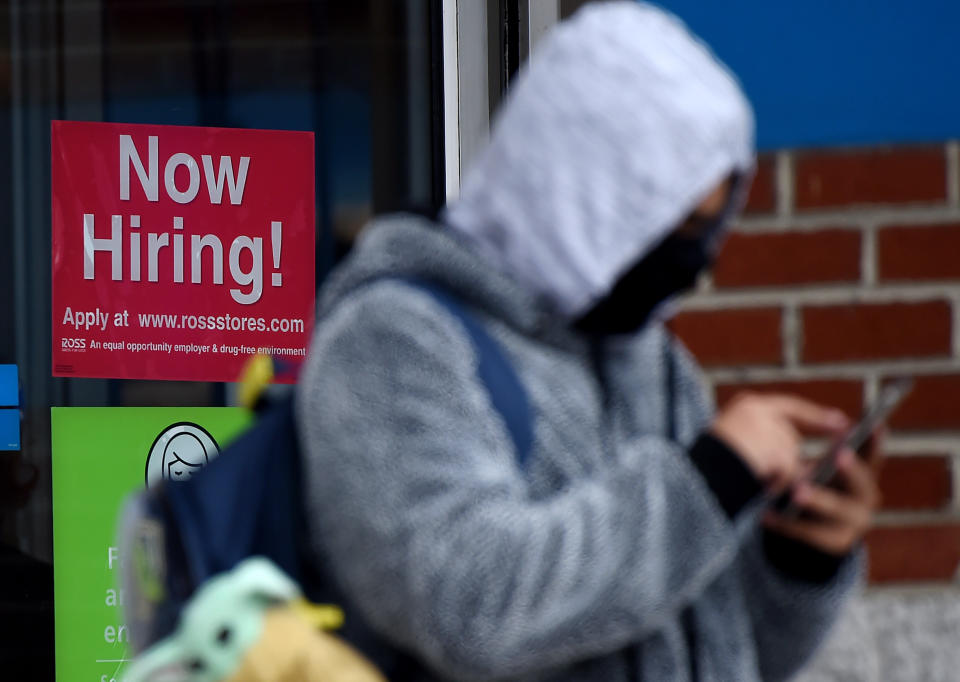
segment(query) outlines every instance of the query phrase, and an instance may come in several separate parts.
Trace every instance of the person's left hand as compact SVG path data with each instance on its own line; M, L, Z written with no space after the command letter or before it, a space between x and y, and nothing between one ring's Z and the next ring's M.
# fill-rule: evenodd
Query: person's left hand
M801 518L787 519L772 511L764 517L764 525L772 531L803 542L826 553L840 556L849 553L868 531L881 500L877 479L884 437L883 432L877 431L865 446L866 457L860 457L852 450L843 450L837 458L836 487L818 486L804 480L794 486L792 494L795 502L805 513Z

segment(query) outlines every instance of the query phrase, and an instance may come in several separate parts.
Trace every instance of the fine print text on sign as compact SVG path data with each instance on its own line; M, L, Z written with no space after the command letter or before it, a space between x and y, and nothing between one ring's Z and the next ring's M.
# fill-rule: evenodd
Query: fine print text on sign
M314 134L301 132L56 121L52 122L53 372L54 376L219 381L236 381L247 358L259 352L274 355L291 369L303 361L312 324L315 292Z

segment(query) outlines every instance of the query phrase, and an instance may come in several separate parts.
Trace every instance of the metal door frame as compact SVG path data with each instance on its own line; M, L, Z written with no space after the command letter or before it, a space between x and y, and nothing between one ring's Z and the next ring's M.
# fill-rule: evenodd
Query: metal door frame
M501 26L491 26L492 21L514 21L504 17L515 17L520 61L525 60L544 34L559 21L560 0L442 0L443 89L444 135L444 167L446 200L456 199L465 171L483 147L489 134L491 109L499 102L491 100L505 90L510 83L501 83L499 88L492 87L492 80L501 81L501 73L490 73L492 65L501 64L500 72L505 72L508 79L514 69L505 60L509 57L501 48ZM507 13L503 10L508 3L515 3L515 12Z

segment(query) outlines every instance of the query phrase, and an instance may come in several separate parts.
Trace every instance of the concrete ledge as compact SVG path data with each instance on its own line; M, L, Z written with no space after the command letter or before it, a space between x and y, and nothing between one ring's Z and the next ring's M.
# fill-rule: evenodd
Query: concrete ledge
M852 602L813 664L796 678L795 682L955 682L960 679L960 585L933 588L925 587L870 590Z

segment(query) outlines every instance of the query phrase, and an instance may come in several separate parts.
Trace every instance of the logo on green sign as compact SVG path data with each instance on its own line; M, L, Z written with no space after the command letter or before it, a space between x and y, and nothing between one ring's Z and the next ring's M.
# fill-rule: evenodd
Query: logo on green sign
M167 427L159 434L147 454L145 481L148 488L155 487L163 481L186 481L219 454L219 447L215 439L200 425L190 422L178 422Z

